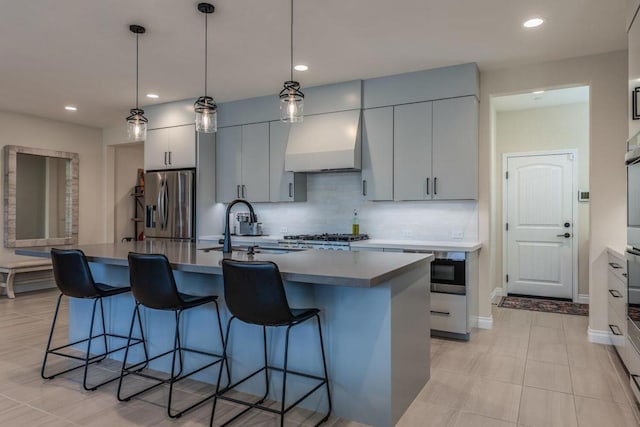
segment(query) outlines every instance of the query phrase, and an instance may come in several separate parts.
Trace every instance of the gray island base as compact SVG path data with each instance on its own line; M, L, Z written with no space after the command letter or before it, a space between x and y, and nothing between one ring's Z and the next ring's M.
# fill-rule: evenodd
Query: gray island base
M309 250L278 255L258 253L250 259L274 261L280 267L290 305L297 308L320 307L333 404L333 415L373 426L393 426L430 378L429 312L430 263L434 255L416 254ZM221 313L225 327L230 315L224 304L221 263L223 256L219 251L203 252L192 243L146 241L125 243L76 246L86 252L95 280L114 285L128 285L127 253L131 251L146 253L164 253L172 264L179 288L186 292L202 295L215 294L220 296ZM262 366L262 329L238 322L232 326L229 354L233 378L240 378ZM183 345L208 351L221 352L213 305L184 312ZM289 368L319 375L322 371L319 344L314 322L307 322L292 329ZM173 346L174 313L143 309L143 325L151 356L165 351ZM130 293L105 300L106 329L119 334L128 334L134 302ZM69 306L69 339L83 339L91 311L91 301L72 299ZM270 364L281 367L284 350L284 328L271 328L268 349ZM292 403L316 382L292 375L288 377L286 402ZM326 393L316 392L300 404L307 409L327 413ZM264 393L264 377L260 375L240 387L241 391L259 396ZM272 371L269 399L281 400L281 374ZM212 384L217 380L218 368L214 367L196 375L196 379ZM21 248L16 254L47 257L50 248ZM170 372L171 357L153 361L150 368ZM199 355L186 354L185 369L189 370L202 361ZM135 346L130 353L130 361L142 360L142 349ZM233 259L249 259L247 254L234 252ZM123 352L112 354L115 360L122 360ZM100 350L100 340L95 340L96 351Z

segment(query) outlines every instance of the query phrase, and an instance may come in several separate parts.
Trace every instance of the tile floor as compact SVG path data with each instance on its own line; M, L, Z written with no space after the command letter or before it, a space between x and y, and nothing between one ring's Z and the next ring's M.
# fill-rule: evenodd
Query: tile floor
M588 343L586 336L587 317L532 312L494 307L494 329L476 331L470 343L432 339L432 362L431 379L399 422L397 427L416 426L599 426L640 426L639 414L627 382L622 379L622 367L610 347ZM0 426L150 426L207 426L211 405L207 403L176 421L168 419L162 407L166 398L166 390L159 390L127 403L119 403L114 396L116 384L107 385L95 392L81 392L81 372L47 381L40 380L39 371L43 350L57 294L54 290L20 295L14 301L0 295ZM178 402L187 402L210 390L210 386L193 381L179 385ZM280 424L272 414L255 413L234 424L244 426L275 426ZM297 409L290 416L286 426L313 425L319 416ZM91 377L96 380L114 373L118 367L115 363L102 363ZM356 427L360 425L331 417L328 426ZM237 408L222 401L220 416L223 420Z

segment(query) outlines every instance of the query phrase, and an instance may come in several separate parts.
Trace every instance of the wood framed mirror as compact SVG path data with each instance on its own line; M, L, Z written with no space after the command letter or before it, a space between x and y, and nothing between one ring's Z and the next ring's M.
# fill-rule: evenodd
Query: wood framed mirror
M46 246L76 244L78 233L79 189L79 155L75 153L28 147L9 145L4 147L4 237L5 247Z

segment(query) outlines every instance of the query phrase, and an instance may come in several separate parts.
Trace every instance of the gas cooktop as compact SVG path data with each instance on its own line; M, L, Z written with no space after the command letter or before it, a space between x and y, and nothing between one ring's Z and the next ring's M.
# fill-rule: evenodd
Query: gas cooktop
M366 240L370 237L366 234L359 234L355 235L351 234L332 234L324 233L322 234L313 234L291 235L284 236L284 240L294 240L317 241L340 242L346 242Z

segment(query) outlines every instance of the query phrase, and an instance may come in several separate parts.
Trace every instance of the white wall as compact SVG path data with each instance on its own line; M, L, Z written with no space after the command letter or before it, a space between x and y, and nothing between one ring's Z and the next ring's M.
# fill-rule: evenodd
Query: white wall
M578 188L588 192L589 183L589 103L579 103L523 110L498 112L496 116L496 156L493 161L497 164L495 180L497 186L496 197L497 213L496 218L497 224L503 224L507 221L502 216L504 185L502 165L504 153L516 153L558 150L570 148L576 149L578 154ZM578 243L578 272L579 294L588 294L589 226L589 203L578 203L578 240L573 243ZM502 258L503 248L503 227L496 227L496 239L495 244L497 255L496 266L497 272L503 272Z
M580 85L590 85L590 186L591 200L589 204L590 227L589 260L590 328L603 331L607 330L606 245L624 246L626 238L626 218L625 171L623 160L627 135L627 51L621 51L604 54L521 66L506 69L481 72L479 196L479 236L484 246L480 253L480 316L491 316L490 293L500 282L496 276L497 257L501 256L496 249L496 227L500 227L498 220L499 208L496 204L498 188L495 177L496 171L501 165L496 164L496 148L491 126L494 119L490 103L491 96L514 94L544 88L556 88Z
M105 210L102 198L103 186L103 178L102 135L100 129L88 127L9 112L0 111L0 147L7 145L17 145L58 150L79 153L79 242L84 244L102 242L104 237L105 219ZM14 249L4 248L4 232L0 238L0 257L4 258L13 256ZM4 180L0 180L0 190L4 193ZM4 225L3 211L0 209L0 222ZM3 163L2 168L3 177L5 172Z
M368 234L373 238L387 239L426 240L452 240L451 233L458 230L464 233L464 240L477 240L478 235L477 220L477 203L472 201L374 202L363 201L361 194L361 173L357 172L311 174L307 176L308 201L301 203L255 203L254 207L259 221L263 223L264 233L272 235L311 233L350 233L354 208L359 210L360 232ZM221 234L224 220L224 205L219 205L211 217L203 220L215 222ZM242 211L244 207L240 206L233 210ZM287 229L285 234L283 227Z

